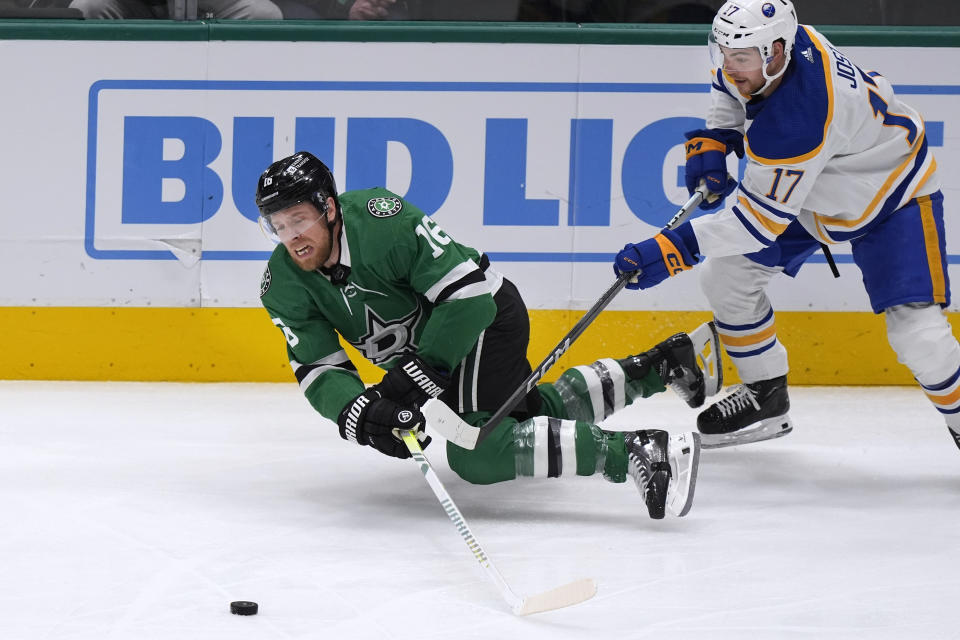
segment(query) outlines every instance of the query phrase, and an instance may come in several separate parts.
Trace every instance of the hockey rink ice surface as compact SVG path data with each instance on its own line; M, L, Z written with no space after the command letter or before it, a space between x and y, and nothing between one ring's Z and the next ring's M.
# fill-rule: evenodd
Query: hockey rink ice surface
M597 477L518 481L485 487L466 484L447 468L441 440L425 452L487 553L515 591L528 595L586 576L600 585L596 597L575 607L521 618L512 615L444 513L413 461L393 460L344 442L306 403L295 384L195 384L0 382L0 639L19 640L514 639L533 640L662 638L735 639L779 638L960 639L960 453L919 388L791 388L795 432L778 440L703 453L693 509L686 518L651 521L633 484L612 485ZM696 413L670 392L640 402L604 425L691 430ZM247 618L228 613L231 600L258 601L261 613Z

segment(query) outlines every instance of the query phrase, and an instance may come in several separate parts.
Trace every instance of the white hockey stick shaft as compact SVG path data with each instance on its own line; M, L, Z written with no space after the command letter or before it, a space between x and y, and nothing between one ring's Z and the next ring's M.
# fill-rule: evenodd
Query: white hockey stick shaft
M400 432L401 437L447 515L474 556L515 614L524 615L560 608L576 604L592 597L596 591L596 583L591 579L579 580L546 592L525 598L520 596L512 590L486 554L459 510L449 495L427 459L414 432L408 430Z

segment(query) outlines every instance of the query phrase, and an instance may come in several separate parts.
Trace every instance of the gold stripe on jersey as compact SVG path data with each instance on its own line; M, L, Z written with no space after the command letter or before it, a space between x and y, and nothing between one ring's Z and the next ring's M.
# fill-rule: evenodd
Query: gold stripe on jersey
M739 203L751 213L764 228L776 237L783 233L788 225L775 222L758 212L750 203L747 198L741 195L738 198Z
M829 227L842 227L850 230L863 224L874 214L876 209L881 205L891 191L895 189L904 173L909 171L925 141L925 131L921 131L909 156L888 177L866 209L858 218L851 220L832 218L815 214L816 219L829 231ZM932 158L932 155L928 154L927 159Z
M805 26L801 25L813 44L819 50L824 73L824 80L827 92L828 105L820 144L815 148L807 153L789 158L775 159L764 158L752 152L749 143L749 131L745 139L745 149L750 158L762 164L769 165L776 165L797 164L805 162L817 156L826 142L829 128L833 119L834 107L834 92L832 75L830 69L830 58L824 46L811 30Z
M931 155L931 160L930 165L924 173L908 200L912 200L917 197L917 194L924 185L926 184L937 168L936 158Z
M934 303L946 303L946 293L945 278L942 265L942 258L939 246L939 236L930 196L921 196L917 200L921 214L922 225L927 259L932 285L932 294Z
M838 244L838 242L830 238L823 225L821 220L822 216L813 211L814 222L817 233L821 242L828 244Z

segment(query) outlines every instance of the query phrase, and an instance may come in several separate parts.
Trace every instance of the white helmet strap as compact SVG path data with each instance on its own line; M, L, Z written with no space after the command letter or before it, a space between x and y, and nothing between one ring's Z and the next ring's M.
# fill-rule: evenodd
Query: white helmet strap
M750 95L761 95L774 81L785 73L791 59L791 51L785 47L783 53L784 57L783 64L777 72L771 75L767 73L767 67L770 65L765 60L761 70L762 74L765 79L765 84L759 89ZM772 58L773 46L772 42L770 46L771 54L770 58Z

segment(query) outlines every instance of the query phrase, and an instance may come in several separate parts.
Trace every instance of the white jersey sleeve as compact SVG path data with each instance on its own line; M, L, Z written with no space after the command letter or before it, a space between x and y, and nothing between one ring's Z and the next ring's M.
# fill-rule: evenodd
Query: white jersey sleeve
M877 73L861 70L811 27L799 26L791 67L776 91L764 100L751 102L732 96L744 109L746 127L745 148L749 160L733 203L720 213L695 219L692 223L703 256L733 255L754 252L772 244L793 220L798 220L813 237L826 244L847 241L860 235L917 196L932 193L939 188L934 157L927 150L923 121L917 112L897 98L889 82Z

